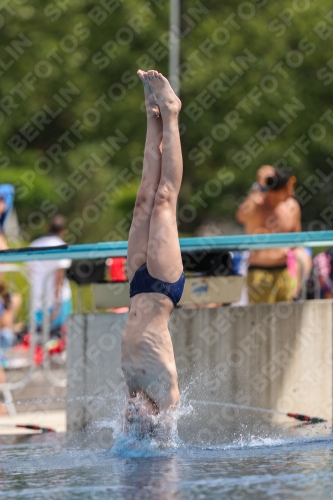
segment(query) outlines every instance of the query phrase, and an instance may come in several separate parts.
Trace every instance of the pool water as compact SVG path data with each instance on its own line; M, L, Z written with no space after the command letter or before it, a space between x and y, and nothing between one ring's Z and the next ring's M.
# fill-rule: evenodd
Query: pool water
M330 430L321 432L314 428L313 432L298 435L290 431L283 437L257 437L216 445L187 445L177 439L167 448L160 449L154 441L137 441L119 435L112 448L104 449L83 435L72 436L49 434L1 438L1 465L0 498L64 500L87 499L183 500L205 499L209 500L224 499L238 500L245 499L312 499L333 499L333 438Z

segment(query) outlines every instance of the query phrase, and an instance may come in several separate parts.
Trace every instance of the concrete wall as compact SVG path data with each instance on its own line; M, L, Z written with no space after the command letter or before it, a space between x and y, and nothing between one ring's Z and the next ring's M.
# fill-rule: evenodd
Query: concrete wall
M332 301L309 301L301 302L231 308L231 307L192 309L179 308L174 311L170 320L170 324L179 378L179 384L187 408L189 399L234 403L289 412L304 413L332 420ZM125 385L122 377L120 361L121 335L127 315L110 313L94 315L75 315L70 318L68 333L68 430L77 430L101 419L118 419L123 407ZM188 442L219 442L258 432L262 435L271 431L273 425L288 421L288 417L272 415L230 408L193 404L189 415L179 419L179 435Z

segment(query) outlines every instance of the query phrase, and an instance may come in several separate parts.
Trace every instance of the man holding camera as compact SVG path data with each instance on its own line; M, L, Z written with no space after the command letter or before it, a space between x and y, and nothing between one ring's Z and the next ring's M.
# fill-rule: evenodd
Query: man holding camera
M294 196L294 185L297 179L288 173L272 166L264 165L257 171L257 179L248 195L239 207L236 215L237 221L244 225L246 234L285 233L301 231L301 214L300 207ZM296 263L289 248L256 249L250 252L249 267L247 280L249 300L251 304L270 303L293 300L293 296L297 277Z

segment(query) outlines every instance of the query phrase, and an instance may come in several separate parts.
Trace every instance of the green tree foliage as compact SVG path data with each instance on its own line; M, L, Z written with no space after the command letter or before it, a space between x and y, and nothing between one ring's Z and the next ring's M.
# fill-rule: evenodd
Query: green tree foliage
M2 7L0 14L1 44L0 70L1 74L0 119L2 132L0 161L1 181L16 184L16 205L24 236L31 238L42 231L49 218L57 212L66 213L70 222L69 242L126 239L140 176L145 135L145 121L142 86L136 75L137 69L156 69L168 75L169 2L165 0L107 0L96 2L86 0L56 1L51 2L15 0ZM331 227L331 199L333 172L332 142L333 118L332 102L333 64L330 48L333 37L333 12L329 0L285 0L273 3L266 0L238 1L182 1L181 51L181 98L184 106L180 117L184 162L184 178L179 205L180 231L190 235L202 222L227 217L233 219L237 205L254 181L256 171L261 164L276 164L293 170L299 180L297 195L302 206L304 229L319 229Z

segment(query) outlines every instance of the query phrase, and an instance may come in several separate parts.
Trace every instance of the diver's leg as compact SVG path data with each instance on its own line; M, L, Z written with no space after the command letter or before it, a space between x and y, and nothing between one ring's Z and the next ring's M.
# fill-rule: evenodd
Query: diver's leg
M138 74L144 85L145 100L147 115L147 131L144 155L143 167L141 184L139 188L135 205L131 227L129 232L127 262L127 269L129 281L131 281L138 267L147 261L147 251L149 234L150 220L157 188L160 180L161 166L161 147L163 128L161 115L156 101L147 81L146 74L139 69Z
M179 243L176 217L177 199L181 185L183 166L181 147L178 123L178 116L181 106L181 102L173 91L167 79L158 72L149 72L147 79L159 106L163 123L162 162L161 175L154 201L150 224L147 260L148 271L153 277L170 282L175 282L180 278L183 268Z

